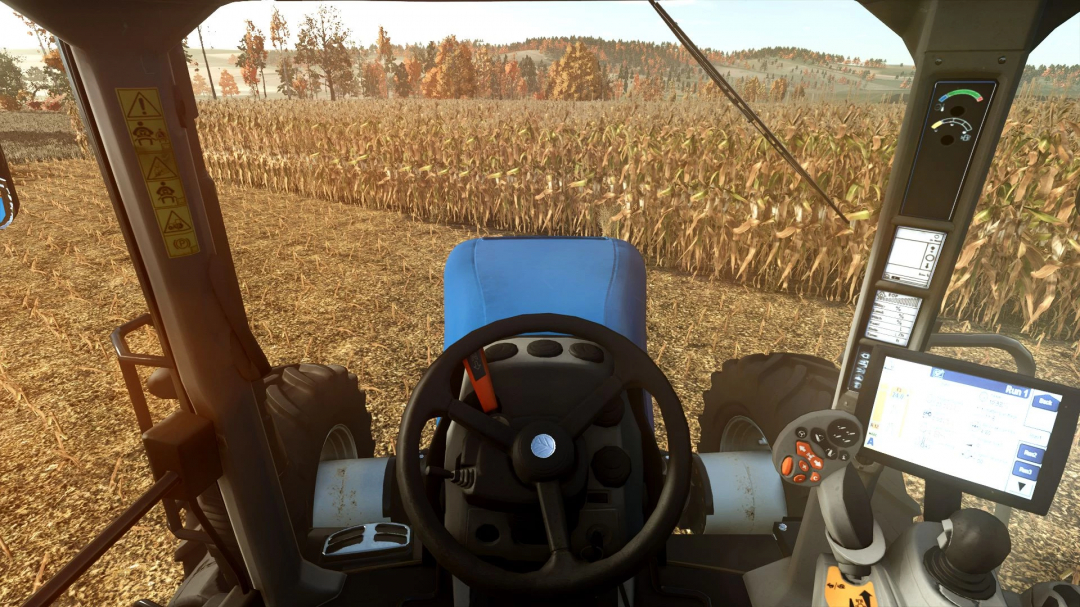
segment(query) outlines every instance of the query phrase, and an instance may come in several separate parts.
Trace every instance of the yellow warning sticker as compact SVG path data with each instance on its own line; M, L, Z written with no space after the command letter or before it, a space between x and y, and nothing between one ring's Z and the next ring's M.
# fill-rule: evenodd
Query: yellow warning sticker
M173 208L156 209L157 219L163 235L167 236L179 234L193 230L191 223L190 212L186 207L171 207Z
M152 202L155 208L161 208L179 206L186 206L186 201L183 196L183 189L182 185L178 179L163 179L155 181L147 181L148 188L151 190L151 196Z
M164 119L145 119L143 120L128 120L129 133L134 144L137 152L159 152L171 149Z
M159 93L156 88L131 89L119 88L117 93L132 144L137 155L142 174L169 257L173 258L196 254L200 251L192 219L174 155Z
M156 182L161 180L178 179L179 177L174 158L171 152L161 152L157 153L144 153L139 155L139 161L142 169L142 173L145 181L150 182Z
M124 109L126 119L162 118L160 98L156 87L147 89L117 89L121 105Z
M863 585L854 584L845 579L838 567L830 566L827 570L827 575L824 593L826 604L830 607L876 607L878 603L875 593L873 582L868 581Z

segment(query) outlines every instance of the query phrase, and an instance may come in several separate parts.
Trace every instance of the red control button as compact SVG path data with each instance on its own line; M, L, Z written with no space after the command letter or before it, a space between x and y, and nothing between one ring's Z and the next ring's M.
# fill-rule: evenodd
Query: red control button
M817 472L812 472L810 476L810 482L816 482L820 481L821 477Z
M807 457L812 468L816 470L822 470L824 461L819 457L812 454Z
M805 482L806 478L806 476L802 474L796 474L792 479L794 483L801 483Z
M813 452L809 443L802 441L796 441L796 451L799 456L806 456L814 453Z
M792 467L793 462L792 457L788 456L783 461L781 465L781 472L783 476L787 476L791 474L793 465ZM803 464L800 462L800 466Z
M808 472L810 468L809 465L806 460L802 459L801 458L798 462L798 466L800 470L804 472Z

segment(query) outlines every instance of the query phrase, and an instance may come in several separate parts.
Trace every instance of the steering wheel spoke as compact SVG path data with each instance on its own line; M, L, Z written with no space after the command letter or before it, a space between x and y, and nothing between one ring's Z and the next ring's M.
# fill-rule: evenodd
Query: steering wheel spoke
M556 480L537 482L536 487L539 498L541 510L550 549L554 560L558 561L562 560L562 556L556 556L561 552L565 552L566 556L570 556L570 532L567 521L560 483Z
M509 453L517 433L510 427L467 404L457 399L452 399L447 409L447 415L453 421L476 433L503 451Z
M601 412L607 403L618 396L627 389L629 383L616 373L608 377L565 416L558 424L573 437L577 437L587 429Z

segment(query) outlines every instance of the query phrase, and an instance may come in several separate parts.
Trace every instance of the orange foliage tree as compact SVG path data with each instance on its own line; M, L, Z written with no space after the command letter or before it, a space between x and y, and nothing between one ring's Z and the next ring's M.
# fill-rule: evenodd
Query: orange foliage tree
M409 78L409 89L414 93L420 92L423 73L422 65L416 57L411 57L404 61L404 66Z
M477 83L476 71L473 63L471 46L467 43L460 42L452 35L447 37L440 43L434 67L426 74L422 89L425 97L447 99L470 98L476 95Z
M234 64L241 70L241 77L256 99L259 95L259 83L260 75L266 64L268 53L265 49L265 39L261 31L255 26L251 20L245 20L245 33L238 48L242 52ZM263 96L266 97L265 80L263 80Z
M222 95L227 97L232 96L239 95L239 91L237 83L234 77L226 70L222 68L218 83L221 90Z
M547 98L558 100L584 101L606 99L611 97L610 87L600 67L597 55L586 47L583 43L578 42L568 47L564 55L549 68L549 83L550 91Z
M192 84L194 95L207 95L211 92L208 80L200 73L196 67L196 72L192 78Z

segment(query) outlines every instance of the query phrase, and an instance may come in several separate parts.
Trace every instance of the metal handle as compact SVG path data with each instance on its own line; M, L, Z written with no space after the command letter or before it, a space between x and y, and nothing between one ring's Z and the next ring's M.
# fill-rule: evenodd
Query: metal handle
M993 348L1002 350L1011 355L1015 362L1018 373L1032 377L1036 376L1036 363L1031 353L1022 343L1015 339L1004 335L994 334L940 333L934 333L929 338L926 350L937 347Z

